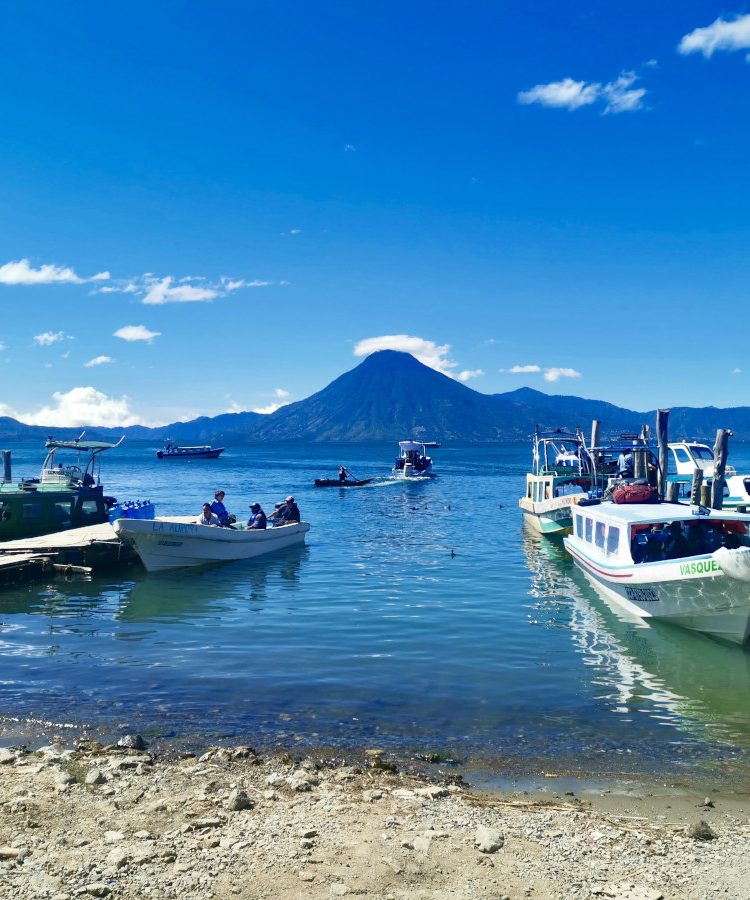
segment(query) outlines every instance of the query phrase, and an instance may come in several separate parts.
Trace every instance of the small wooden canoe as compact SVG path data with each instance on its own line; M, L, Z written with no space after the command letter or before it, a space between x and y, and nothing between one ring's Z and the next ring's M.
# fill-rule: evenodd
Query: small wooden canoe
M315 479L314 483L316 487L349 487L366 485L374 479L369 478L368 479L358 480L349 480L341 481L338 479Z

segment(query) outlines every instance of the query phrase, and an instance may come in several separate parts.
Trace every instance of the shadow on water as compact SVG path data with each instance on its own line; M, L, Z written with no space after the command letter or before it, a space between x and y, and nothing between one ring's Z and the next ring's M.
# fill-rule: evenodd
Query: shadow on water
M545 539L527 530L524 537L524 550L532 577L532 595L537 598L542 608L564 604L569 617L567 623L573 640L597 687L597 699L616 715L634 718L643 713L677 730L750 750L750 654L747 649L656 621L645 621L628 613L595 588L573 564L560 541Z

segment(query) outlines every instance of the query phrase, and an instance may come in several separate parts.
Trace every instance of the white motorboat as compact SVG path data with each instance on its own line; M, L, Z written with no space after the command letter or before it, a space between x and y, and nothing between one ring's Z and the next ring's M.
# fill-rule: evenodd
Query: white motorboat
M134 547L148 572L253 558L299 544L303 544L310 525L304 522L260 530L245 530L196 524L195 517L158 517L152 520L117 519L112 526L121 539Z
M671 455L670 464L674 471L668 477L667 481L679 483L679 497L690 498L695 469L702 470L704 484L711 484L714 473L714 452L708 445L695 441L669 442L668 446ZM735 508L739 506L750 506L750 475L738 473L732 465L725 465L725 486L723 494L723 507L728 508Z
M745 642L750 632L750 516L736 511L713 510L681 504L657 503L618 504L609 501L573 510L574 530L563 542L575 563L604 594L641 619L656 618L740 644Z
M434 442L430 442L411 440L399 441L399 455L395 462L392 473L395 477L404 478L418 478L433 477L432 466L432 459L426 454L427 448L438 448L441 444Z

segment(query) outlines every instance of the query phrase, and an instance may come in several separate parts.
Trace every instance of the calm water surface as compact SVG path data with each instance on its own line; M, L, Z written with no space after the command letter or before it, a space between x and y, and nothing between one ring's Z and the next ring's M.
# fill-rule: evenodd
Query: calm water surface
M134 566L89 579L54 580L0 593L0 743L39 741L81 726L107 738L129 730L198 747L217 740L316 747L384 746L398 753L440 752L490 773L544 769L583 772L725 772L750 783L750 654L674 628L625 620L604 601L575 569L558 542L542 540L525 530L517 505L529 456L528 445L447 446L434 452L437 479L417 484L387 479L394 454L392 445L356 445L231 447L218 461L157 461L154 447L130 442L107 455L104 465L105 490L121 499L151 498L160 514L196 513L218 485L227 490L226 505L241 518L256 499L268 510L291 491L311 527L307 546L261 560L183 573L151 575ZM376 476L381 480L360 489L314 489L313 478L334 474L343 462L360 478ZM41 459L38 443L13 446L14 476L37 474ZM750 448L738 445L730 461L750 472Z

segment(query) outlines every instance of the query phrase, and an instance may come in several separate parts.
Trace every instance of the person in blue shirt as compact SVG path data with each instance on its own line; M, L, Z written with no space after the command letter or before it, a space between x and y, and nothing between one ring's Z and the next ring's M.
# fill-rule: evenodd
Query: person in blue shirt
M266 529L267 527L267 518L259 503L254 503L250 506L251 514L252 514L247 525L247 530Z
M211 505L211 510L218 518L222 526L227 527L231 525L233 521L223 502L225 494L225 491L219 489L215 493L215 499Z

